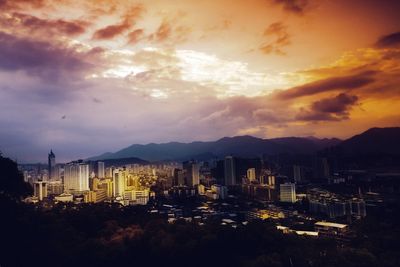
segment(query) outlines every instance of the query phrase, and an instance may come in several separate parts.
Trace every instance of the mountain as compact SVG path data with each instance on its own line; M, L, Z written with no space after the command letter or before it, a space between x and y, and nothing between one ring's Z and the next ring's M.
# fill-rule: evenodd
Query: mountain
M114 153L109 152L95 157L89 158L89 160L98 160L124 158L134 157L150 161L173 160L177 160L181 161L191 159L197 159L201 160L210 159L214 157L223 157L230 154L242 157L258 157L264 154L271 155L283 153L308 154L314 153L329 146L335 145L341 140L335 139L326 139L290 137L285 138L263 139L250 136L238 136L234 137L225 137L216 141L206 142L200 142L184 143L174 142L158 144L152 143L144 145L134 144L126 148L120 150Z
M333 152L344 154L353 155L400 155L400 127L392 127L390 128L372 128L358 135L356 135L342 142L333 148Z

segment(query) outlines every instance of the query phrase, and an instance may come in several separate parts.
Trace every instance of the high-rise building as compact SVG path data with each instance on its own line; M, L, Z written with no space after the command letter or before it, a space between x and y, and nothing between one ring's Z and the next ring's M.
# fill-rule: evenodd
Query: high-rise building
M80 192L84 191L89 190L89 166L88 164L80 163L72 162L74 163L69 163L65 165L64 176L64 183L65 191L70 192Z
M284 184L280 184L280 201L283 202L287 202L292 203L296 202L296 195L295 184L293 183L282 183Z
M236 174L235 161L234 157L230 156L226 156L224 162L224 181L226 186L236 185Z
M301 166L297 165L293 165L293 177L295 182L301 182L303 180L302 175L302 171Z
M115 169L113 172L113 196L116 197L123 197L125 189L125 185L126 173L124 170Z
M247 179L251 182L256 180L256 169L254 168L249 168L247 171Z
M42 202L43 198L47 197L47 183L45 182L39 181L34 183L34 196L36 196L40 202L41 200Z
M49 180L55 180L57 179L56 175L55 164L56 166L55 155L52 150L51 150L49 154L48 155L48 176Z
M99 161L97 164L97 177L100 178L105 178L105 166L104 162Z
M199 184L200 182L200 168L199 164L194 161L183 162L183 168L186 172L186 185L191 186L195 186Z

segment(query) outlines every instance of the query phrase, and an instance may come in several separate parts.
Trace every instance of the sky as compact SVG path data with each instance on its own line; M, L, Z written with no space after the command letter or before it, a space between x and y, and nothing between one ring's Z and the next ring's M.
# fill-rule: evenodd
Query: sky
M347 138L373 127L400 126L400 0L205 0L201 1L183 0L89 0L83 1L61 0L0 0L0 152L21 162L45 162L48 153L52 148L59 162L97 155L109 151L113 152L135 143L143 144L176 141L183 142L216 140L225 136L251 135L263 138L290 136L306 136Z

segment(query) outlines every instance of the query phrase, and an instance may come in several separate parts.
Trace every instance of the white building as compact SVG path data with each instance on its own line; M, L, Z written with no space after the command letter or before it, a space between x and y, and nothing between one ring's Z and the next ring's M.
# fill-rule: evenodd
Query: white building
M97 177L100 178L105 178L105 166L104 162L99 161L97 164L98 165L97 168L98 166L97 171Z
M285 184L280 184L280 201L283 202L287 202L292 203L296 202L296 195L295 184L293 183L283 183Z
M47 183L45 182L39 181L34 183L34 196L38 198L39 201L42 201L46 196L47 198Z
M113 196L116 197L121 197L124 195L125 187L126 172L124 170L116 169L113 172Z
M65 165L64 176L64 181L65 191L70 192L80 192L89 190L89 166L88 164L78 163L69 163Z

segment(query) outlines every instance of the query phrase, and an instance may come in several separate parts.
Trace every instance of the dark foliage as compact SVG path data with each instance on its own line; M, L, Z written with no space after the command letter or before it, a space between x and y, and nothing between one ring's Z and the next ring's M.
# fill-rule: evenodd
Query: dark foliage
M24 182L23 175L19 172L17 164L13 161L8 158L2 157L0 153L0 194L6 195L13 198L19 198L28 195L32 193L32 189L29 184Z

